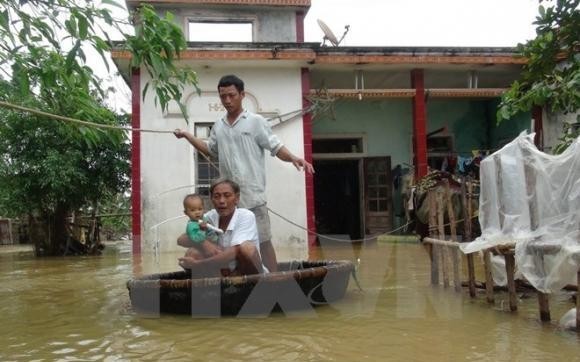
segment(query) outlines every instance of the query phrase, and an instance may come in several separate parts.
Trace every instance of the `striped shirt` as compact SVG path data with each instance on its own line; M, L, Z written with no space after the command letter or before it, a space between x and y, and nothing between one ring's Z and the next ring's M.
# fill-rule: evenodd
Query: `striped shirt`
M207 143L211 156L219 159L220 176L231 179L240 185L241 192L239 207L252 208L266 203L265 189L266 185L265 164L265 149L274 157L283 145L279 138L275 135L267 121L261 116L244 110L232 125L225 116L217 121L212 128Z

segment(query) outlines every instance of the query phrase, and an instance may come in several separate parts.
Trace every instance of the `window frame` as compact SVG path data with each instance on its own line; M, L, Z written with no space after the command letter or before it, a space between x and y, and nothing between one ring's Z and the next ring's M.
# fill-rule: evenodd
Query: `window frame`
M211 162L217 167L217 169L202 155L194 149L193 151L194 155L195 183L195 192L201 195L209 201L209 189L213 180L219 177L219 161L211 158ZM205 141L209 139L210 132L215 123L213 122L197 122L193 125L194 129L194 135L199 138ZM207 169L207 178L200 178L202 166ZM207 133L202 135L200 133L201 129L204 129L207 128Z
M187 36L188 41L193 42L214 42L212 41L228 42L251 43L255 41L256 37L257 19L254 17L249 16L247 17L240 17L235 19L224 17L212 17L206 18L190 17L186 17L185 22L185 28ZM190 28L192 23L207 24L220 24L227 25L244 24L248 24L251 26L250 33L251 38L249 41L243 40L229 40L225 39L219 40L193 40L191 35Z

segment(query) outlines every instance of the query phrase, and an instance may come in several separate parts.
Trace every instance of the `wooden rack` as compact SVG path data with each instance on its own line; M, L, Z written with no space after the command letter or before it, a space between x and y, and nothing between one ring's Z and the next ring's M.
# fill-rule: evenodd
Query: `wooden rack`
M440 275L443 280L443 287L447 289L450 285L450 268L455 292L462 292L462 283L459 265L461 260L456 225L455 214L452 207L450 187L448 181L444 180L443 192L434 190L428 192L427 199L429 210L429 237L424 237L423 242L428 250L431 262L431 284L440 285ZM502 255L505 259L509 307L512 312L517 311L517 299L515 277L515 243L506 244L483 250L483 266L485 277L486 298L488 303L493 305L495 301L491 264L491 255ZM463 242L472 242L471 224L470 220L474 217L469 198L472 194L471 183L464 180L461 184L464 224ZM551 245L530 245L529 252L535 256L537 265L544 266L543 256L559 252L560 245L549 244ZM471 298L476 298L476 281L475 276L474 253L466 254L468 277L467 284ZM537 290L540 321L548 323L551 319L548 294ZM580 298L577 290L576 307L576 330L580 333ZM532 228L537 222L536 213L533 209L534 205L532 200L530 206L530 213L532 220ZM445 240L445 226L449 226L449 240ZM576 253L572 256L580 265L580 253ZM577 274L577 282L580 287L580 267ZM448 225L444 224L445 213L447 211ZM503 206L500 204L500 220L503 213Z

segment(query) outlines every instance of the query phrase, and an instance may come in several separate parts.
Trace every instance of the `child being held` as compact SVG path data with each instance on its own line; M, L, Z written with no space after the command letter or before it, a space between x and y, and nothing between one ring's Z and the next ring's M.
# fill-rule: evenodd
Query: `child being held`
M223 231L212 225L204 218L204 212L205 214L203 199L199 194L189 194L183 199L184 212L189 218L186 228L186 233L192 243L202 243L206 240L215 243L217 242L219 236L218 234L223 233Z

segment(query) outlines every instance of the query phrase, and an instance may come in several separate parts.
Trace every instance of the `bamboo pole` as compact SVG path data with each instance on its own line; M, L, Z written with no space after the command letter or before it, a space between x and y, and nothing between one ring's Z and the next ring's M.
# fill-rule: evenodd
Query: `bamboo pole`
M550 322L551 318L549 303L549 295L538 290L537 293L538 303L540 318L541 322ZM533 253L533 257L536 268L542 272L542 276L546 278L544 258L544 253L540 248L537 250L529 250L527 251Z
M580 332L580 268L577 273L577 283L576 302L576 330L579 334Z
M471 240L472 234L472 226L471 222L473 214L474 214L471 200L473 199L473 183L471 179L471 177L467 177L468 184L467 185L467 203L468 219L465 220L466 228L466 232L468 229L469 240Z
M460 267L460 261L459 250L457 249L450 249L449 252L451 253L453 266L453 275L454 285L455 291L460 293L462 290L461 280Z
M461 195L463 207L464 231L463 242L471 242L471 216L470 212L471 206L471 198L467 199L466 186L466 182L470 180L470 178L461 178ZM474 259L473 253L469 253L466 257L467 258L468 280L468 284L470 297L475 298L476 294L475 278L475 274Z
M432 191L428 191L427 196L429 220L429 234L431 237L435 237L436 224L436 220L435 199L434 195ZM438 285L439 283L438 252L438 248L434 245L430 243L430 247L431 271L431 285Z
M535 171L529 162L524 162L524 173L526 185L526 191L528 202L528 208L530 220L530 227L531 231L535 231L539 226L539 220L537 200L535 189L536 189L536 180L537 176ZM548 322L551 320L548 295L538 290L537 294L540 318L541 322ZM541 276L545 278L546 275L543 251L539 250L535 252L532 251L536 268L541 271ZM522 152L525 157L530 155L529 150L523 148Z
M549 298L548 294L538 291L538 300L540 316L540 320L543 322L549 322L551 319L549 304Z
M423 242L440 246L443 246L451 248L459 248L459 243L455 242L454 242L427 237L423 239Z
M508 284L509 306L511 311L517 311L517 299L515 283L515 258L512 252L504 254L506 265L507 280Z
M484 264L484 268L486 284L485 283L486 289L486 299L489 304L494 304L494 285L492 273L491 260L491 252L487 250L483 251Z
M503 178L501 156L497 153L494 157L494 163L496 167L496 177L498 194L498 209L500 229L503 230L504 223L506 214L504 200ZM515 268L515 262L514 255L510 253L506 253L504 256L506 263L506 269L508 284L508 290L510 310L514 311L517 310L517 301L515 293L515 282L514 278ZM491 264L490 266L490 273L491 271Z
M449 219L451 239L452 242L457 242L456 223L455 214L452 203L452 196L448 180L444 180L446 196L447 206L447 211ZM459 266L460 260L459 255L459 251L457 248L449 249L447 250L451 253L452 261L454 287L456 292L462 292L461 279Z
M503 191L502 173L501 158L497 153L494 157L494 162L496 170L497 189L499 194L498 197L499 208L498 213L500 225L500 229L503 230L504 221L505 217L505 206L503 202L504 198Z
M437 215L437 219L439 239L445 240L444 223L443 194L440 191L436 192ZM441 266L443 278L443 284L444 288L449 288L449 284L448 261L447 248L440 248L441 258Z
M8 236L10 244L14 244L13 232L12 227L12 219L8 219Z

